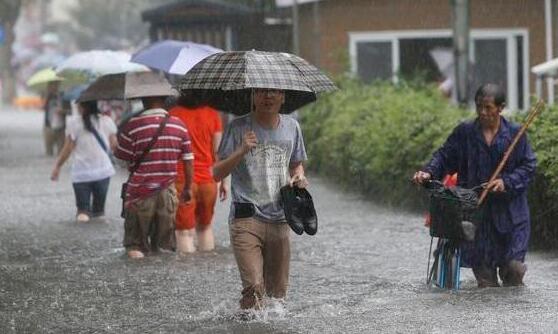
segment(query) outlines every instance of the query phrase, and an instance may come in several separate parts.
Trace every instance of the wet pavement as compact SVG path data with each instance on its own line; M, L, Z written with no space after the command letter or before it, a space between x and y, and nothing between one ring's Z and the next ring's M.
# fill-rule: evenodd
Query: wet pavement
M108 223L75 224L73 193L69 177L69 163L65 167L58 183L51 182L48 178L55 158L44 157L41 136L42 113L35 112L0 111L0 333L323 333L403 333L410 332L433 333L558 333L558 253L529 253L527 261L529 268L526 278L527 287L478 289L469 270L462 270L462 288L459 294L428 288L425 283L429 238L420 215L403 213L379 207L355 194L344 193L317 177L312 177L310 190L314 197L320 219L319 233L313 237L292 235L292 257L290 287L286 306L271 300L268 309L255 315L254 320L244 321L237 317L240 280L229 244L226 218L228 203L218 204L215 222L217 250L186 257L166 253L136 261L127 260L121 245L123 229L119 213L119 188L126 175L122 170L112 179L107 204Z

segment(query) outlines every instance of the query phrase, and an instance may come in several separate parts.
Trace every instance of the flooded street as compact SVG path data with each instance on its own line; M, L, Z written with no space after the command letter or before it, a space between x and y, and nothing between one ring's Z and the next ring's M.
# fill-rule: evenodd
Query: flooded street
M410 332L433 333L558 333L558 254L530 252L527 258L528 269L525 288L495 288L479 290L470 270L462 270L462 289L456 294L425 287L426 265L430 239L421 216L381 208L355 194L342 193L320 178L312 177L310 191L313 195L320 220L318 233L315 237L291 235L292 253L290 284L286 306L274 302L253 321L241 321L236 316L241 287L239 276L229 242L226 218L229 203L218 204L215 222L217 250L213 252L181 257L168 253L148 257L139 261L128 260L122 247L123 222L119 215L120 205L119 188L126 175L122 169L111 181L107 206L107 224L93 223L78 225L74 222L75 208L68 163L64 168L59 181L55 184L48 179L55 159L45 157L41 137L42 113L1 111L0 120L0 333L344 333L405 333Z

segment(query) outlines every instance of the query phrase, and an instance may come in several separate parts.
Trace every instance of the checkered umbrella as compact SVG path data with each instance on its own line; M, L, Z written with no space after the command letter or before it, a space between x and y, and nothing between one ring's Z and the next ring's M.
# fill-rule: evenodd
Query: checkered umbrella
M318 69L301 58L291 54L254 51L216 53L204 59L185 74L178 87L180 91L189 90L202 90L205 94L207 103L217 109L240 115L250 112L251 100L251 90L255 88L279 89L285 91L285 102L281 110L282 113L289 113L307 104L316 101L316 93L332 91L336 89L334 83Z

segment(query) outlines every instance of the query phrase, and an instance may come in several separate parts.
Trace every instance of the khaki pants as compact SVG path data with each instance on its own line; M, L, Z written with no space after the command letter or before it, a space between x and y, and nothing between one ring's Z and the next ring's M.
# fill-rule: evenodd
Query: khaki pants
M56 145L56 153L59 154L63 146L65 137L65 128L59 129L55 129L44 127L43 129L43 133L46 153L49 157L54 155L54 148Z
M123 245L128 250L139 250L143 252L157 251L161 248L174 251L176 243L175 238L175 220L178 200L174 184L169 187L146 199L138 202L126 210L125 221L125 229Z
M240 303L241 309L257 308L263 294L276 298L282 298L286 296L289 275L290 255L290 229L287 223L265 223L253 218L234 219L230 227L230 238L242 281L243 289Z

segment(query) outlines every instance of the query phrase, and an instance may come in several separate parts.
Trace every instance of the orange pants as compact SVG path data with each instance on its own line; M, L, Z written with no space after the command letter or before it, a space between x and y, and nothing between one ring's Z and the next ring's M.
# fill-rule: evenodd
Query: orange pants
M213 218L215 205L217 197L217 183L211 181L210 183L192 184L192 200L188 204L184 203L179 204L176 216L176 230L194 229L198 224L206 226L211 224ZM179 200L183 190L184 184L182 180L177 180L176 184Z

